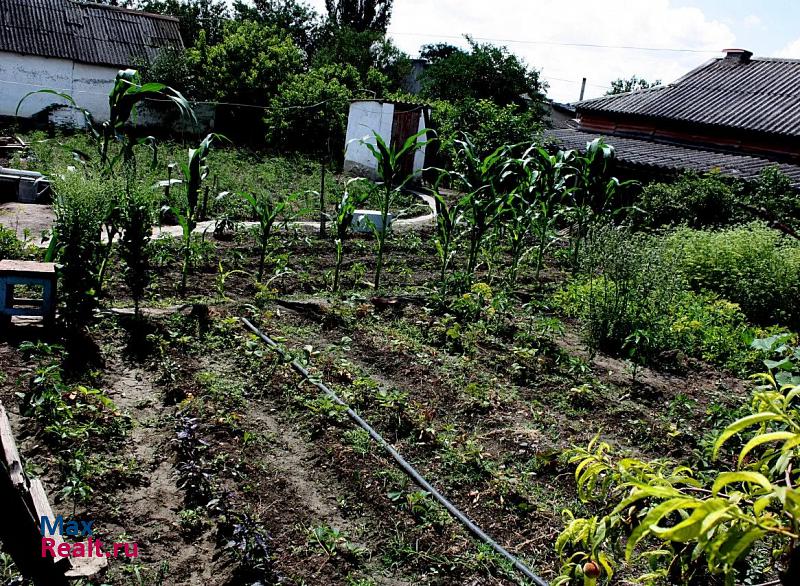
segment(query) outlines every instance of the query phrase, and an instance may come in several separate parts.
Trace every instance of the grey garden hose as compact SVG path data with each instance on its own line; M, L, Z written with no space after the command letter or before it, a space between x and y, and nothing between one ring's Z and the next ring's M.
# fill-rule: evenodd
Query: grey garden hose
M547 582L538 576L515 556L508 551L495 541L432 486L379 434L329 388L323 383L312 378L307 370L270 338L253 325L247 318L240 318L244 325L276 352L285 360L290 362L293 369L338 404L345 408L347 414L353 421L370 435L395 461L414 482L439 502L448 512L465 526L470 532L513 564L514 568L531 580L537 586L548 586Z

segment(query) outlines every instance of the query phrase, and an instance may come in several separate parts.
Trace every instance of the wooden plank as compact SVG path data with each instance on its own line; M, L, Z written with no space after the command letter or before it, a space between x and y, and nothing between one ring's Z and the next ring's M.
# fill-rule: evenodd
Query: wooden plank
M55 264L42 262L31 261L9 260L0 260L0 273L23 273L42 274L46 275L51 274L55 274Z
M5 408L0 401L0 451L5 465L8 471L11 481L15 488L22 489L26 488L26 483L22 464L16 444L13 435Z
M51 527L55 522L55 517L41 481L37 478L30 481L30 487L27 495L33 512L35 517L37 528L40 528L41 518L48 517ZM60 556L56 553L55 560L55 564L71 567L69 556ZM59 533L53 533L55 534L48 536L54 538L56 551L60 543L64 543L63 536Z
M72 568L65 573L65 577L72 579L86 577L91 577L109 565L106 557L92 556L94 557L71 558Z
M70 558L69 556L62 556L56 555L55 564L64 568L66 577L75 578L92 576L107 566L107 559L103 557ZM44 515L49 518L51 526L56 520L40 479L32 479L29 493L38 523ZM54 547L57 551L58 546L64 542L63 536L57 532L50 536L56 541ZM84 547L88 552L88 542Z

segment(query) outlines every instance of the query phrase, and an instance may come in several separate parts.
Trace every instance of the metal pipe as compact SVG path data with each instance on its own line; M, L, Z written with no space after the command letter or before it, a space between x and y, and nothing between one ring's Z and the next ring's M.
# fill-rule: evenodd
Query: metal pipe
M531 580L537 586L548 586L547 582L538 576L522 562L488 535L468 517L456 507L437 490L413 467L376 431L322 382L312 378L307 370L270 338L253 325L247 318L240 318L244 325L289 363L294 370L338 404L346 409L347 415L387 452L407 475L420 487L427 492L435 499L454 517L473 534L513 564L514 568Z

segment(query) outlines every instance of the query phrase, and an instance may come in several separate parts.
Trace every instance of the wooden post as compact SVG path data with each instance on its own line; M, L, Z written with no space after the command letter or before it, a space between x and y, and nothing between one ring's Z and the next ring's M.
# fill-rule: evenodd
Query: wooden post
M326 232L325 202L325 189L326 167L324 158L321 162L321 174L320 197L320 220L319 237L324 239Z
M587 78L583 76L581 87L579 101L583 101L585 93L586 84L587 82Z

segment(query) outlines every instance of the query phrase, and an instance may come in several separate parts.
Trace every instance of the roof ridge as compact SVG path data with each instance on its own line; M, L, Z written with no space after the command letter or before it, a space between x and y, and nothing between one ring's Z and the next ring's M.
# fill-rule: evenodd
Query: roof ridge
M645 88L640 88L625 92L605 95L594 98L589 98L575 103L572 105L578 105L593 102L625 97L635 94L642 94L666 89L675 84L671 83L669 84L661 84Z
M723 57L716 57L695 68L670 84L662 86L585 100L576 104L577 112L601 116L610 116L617 119L628 116L666 121L672 120L695 124L786 136L796 140L800 139L800 87L797 82L800 77L800 59L776 58L757 58L746 63Z
M752 57L750 61L764 61L777 62L796 63L800 63L800 58L778 57Z
M67 0L70 2L79 6L91 9L109 10L139 16L177 22L180 22L178 17L132 9L120 6L116 6L91 2L84 0Z

